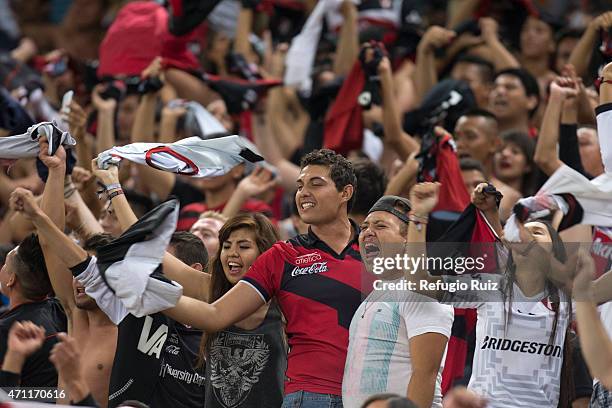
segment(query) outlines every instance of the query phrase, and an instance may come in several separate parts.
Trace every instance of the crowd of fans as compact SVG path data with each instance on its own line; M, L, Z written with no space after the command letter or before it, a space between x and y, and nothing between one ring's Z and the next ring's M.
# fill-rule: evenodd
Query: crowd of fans
M612 407L612 227L612 5L606 0L150 0L0 0L0 297L0 386L13 398L16 390L56 390L29 398L59 404L96 407L317 408ZM379 267L379 259L414 258L484 259L482 268L450 266ZM408 284L415 285L404 290L378 290Z

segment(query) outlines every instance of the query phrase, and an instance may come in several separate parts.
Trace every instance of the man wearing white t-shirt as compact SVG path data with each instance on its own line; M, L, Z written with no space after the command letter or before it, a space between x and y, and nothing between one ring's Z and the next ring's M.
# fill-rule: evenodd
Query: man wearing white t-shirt
M442 407L441 383L442 363L453 320L453 308L430 301L427 297L406 290L394 291L374 290L358 308L351 322L349 333L349 346L344 373L342 397L345 408L358 408L372 394L385 392L405 395L420 407ZM411 206L409 201L401 197L383 196L370 210L363 224L359 238L360 252L366 268L372 269L374 257L394 257L405 244ZM404 271L390 271L381 274L381 280L389 284L395 278L399 283Z

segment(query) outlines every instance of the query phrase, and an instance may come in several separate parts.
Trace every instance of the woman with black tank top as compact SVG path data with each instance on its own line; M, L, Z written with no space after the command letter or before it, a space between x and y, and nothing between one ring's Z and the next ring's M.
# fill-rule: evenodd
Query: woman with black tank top
M274 300L260 308L257 312L233 326L221 331L203 336L200 351L200 358L206 361L205 408L232 408L236 407L273 408L282 406L284 377L287 361L287 352L282 315L278 306ZM258 213L251 213L236 216L227 221L219 232L219 248L212 264L209 302L213 302L223 296L244 276L255 259L279 240L276 230L266 216Z

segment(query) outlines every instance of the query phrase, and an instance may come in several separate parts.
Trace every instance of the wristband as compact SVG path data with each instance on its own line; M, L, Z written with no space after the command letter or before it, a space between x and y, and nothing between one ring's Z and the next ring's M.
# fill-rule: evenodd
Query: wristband
M417 223L421 223L426 224L428 221L428 216L423 216L415 214L417 213L411 212L408 215L410 221Z
M598 92L602 84L612 84L612 79L606 79L603 77L598 77L594 82L595 87Z
M108 195L108 200L110 201L115 197L119 195L124 194L123 190L119 189L114 191L109 194Z
M111 190L117 189L121 189L122 187L120 183L111 183L113 184L105 185L105 189L107 192Z

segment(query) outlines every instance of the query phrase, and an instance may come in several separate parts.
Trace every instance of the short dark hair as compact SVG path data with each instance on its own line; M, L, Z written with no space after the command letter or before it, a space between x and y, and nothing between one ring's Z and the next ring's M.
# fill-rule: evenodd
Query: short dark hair
M484 109L478 108L471 108L462 115L462 116L471 117L483 117L494 121L497 123L498 120L496 115L489 111Z
M301 159L300 166L301 169L309 165L320 165L330 167L330 176L339 192L343 190L348 185L352 185L356 190L357 181L353 165L343 156L328 149L318 149L307 154ZM347 211L350 212L354 203L356 194L354 192L347 204Z
M476 65L479 67L483 81L484 82L489 84L493 82L494 78L495 70L494 64L487 60L477 56L471 55L466 53L462 53L456 60L455 64L462 63L467 63Z
M555 38L556 45L558 46L560 42L567 38L578 39L582 38L583 32L583 31L575 29L569 28L563 28L556 33Z
M171 238L170 245L174 248L175 256L184 263L188 265L199 263L207 270L209 255L201 239L192 233L185 231L176 231Z
M459 160L460 170L463 171L470 171L475 170L480 172L484 175L486 174L484 170L483 166L481 162L477 160L472 158L466 157Z
M379 401L386 401L390 399L399 397L399 395L398 394L390 393L377 393L379 394L374 394L370 396L365 400L361 406L361 408L367 408L367 406L374 402Z
M84 250L96 252L99 247L107 245L112 242L115 238L111 234L107 233L99 233L90 236L85 240L82 246Z
M42 299L52 293L52 287L48 275L43 252L37 235L33 233L22 240L17 249L16 256L14 257L15 265L15 273L20 285L22 291L22 295L27 299L36 300Z
M527 96L528 97L535 96L537 101L536 106L528 113L531 118L537 110L540 102L540 89L537 81L527 70L520 68L509 68L507 69L501 70L496 73L494 79L495 80L502 75L509 75L518 78L522 85Z
M366 214L369 210L384 194L387 184L387 180L384 172L380 166L368 159L357 159L352 162L357 182L354 195L355 201L350 213L355 214Z

